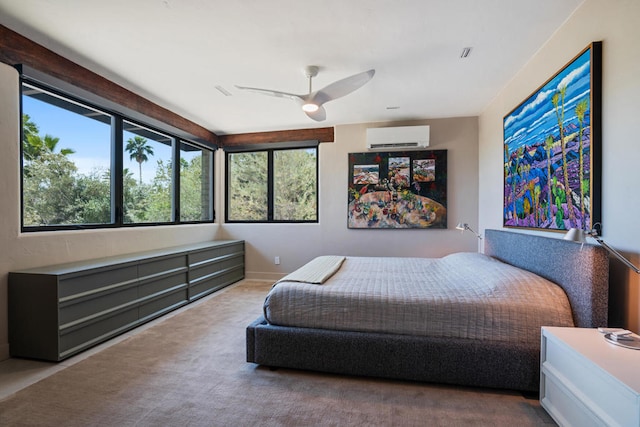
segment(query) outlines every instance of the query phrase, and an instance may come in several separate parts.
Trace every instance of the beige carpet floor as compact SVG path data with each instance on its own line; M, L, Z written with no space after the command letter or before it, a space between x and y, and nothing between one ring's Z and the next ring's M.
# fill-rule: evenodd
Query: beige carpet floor
M245 362L245 327L261 314L261 304L270 286L266 283L243 281L135 335L26 388L0 402L0 425L5 426L469 426L524 426L553 425L553 421L540 406L537 398L526 398L516 392L500 391L368 378L350 377L283 369L273 370Z

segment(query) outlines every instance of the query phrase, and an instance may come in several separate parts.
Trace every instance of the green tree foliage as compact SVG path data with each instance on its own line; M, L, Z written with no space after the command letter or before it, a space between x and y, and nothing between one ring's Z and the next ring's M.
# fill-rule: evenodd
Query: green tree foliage
M63 154L59 153L43 152L36 158L29 161L25 168L23 184L23 201L24 207L23 216L25 225L49 225L75 223L79 215L78 206L75 200L76 187L75 182L76 166Z
M551 209L552 203L551 198L552 190L551 169L551 153L554 144L554 140L552 135L548 135L545 141L544 147L546 151L547 155L547 172L548 194L548 217L550 221L552 214Z
M23 153L24 159L28 161L35 160L44 154L49 153L54 153L59 142L59 138L47 134L43 137L39 135L39 128L30 118L28 114L23 114ZM70 148L60 149L60 154L67 156L76 152Z
M128 170L125 176L125 187L129 190L125 192L125 222L132 223L146 223L167 222L172 220L172 204L173 172L171 163L158 160L155 175L151 184L139 184L132 178L132 174ZM180 209L182 221L197 221L209 219L202 214L209 199L203 199L202 190L203 185L202 181L210 177L202 171L202 157L195 157L189 163L181 158L181 194L180 198L181 204Z
M37 125L33 122L28 114L22 114L23 126L23 143L25 146L30 136L39 134L39 129Z
M267 202L267 152L252 152L250 153L234 153L229 156L229 179L230 179L228 200L229 218L233 220L243 220L256 221L267 220L267 213L268 209Z
M301 221L317 219L317 170L316 150L298 149L273 151L273 186L274 208L273 219L277 221ZM229 187L228 204L229 210L228 215L230 220L261 221L268 221L268 163L268 152L249 152L247 153L234 153L229 156Z
M89 224L106 224L111 222L111 172L97 169L85 174L80 174L69 155L75 152L70 149L61 149L58 153L59 138L48 135L40 136L38 126L27 115L23 115L23 221L25 226ZM123 173L124 187L124 223L165 222L171 221L171 165L164 165L160 161L153 184L144 184L133 178L133 174L126 168ZM146 139L137 137L131 139L131 156L140 163L149 159L146 155L152 155L153 150L146 145Z
M274 206L274 220L316 220L316 175L316 161L315 150L307 150L297 149L274 152L274 171L275 175L274 190L275 201Z
M139 185L132 172L127 167L123 171L123 197L124 201L123 212L123 223L133 223L144 222L146 201L144 187L144 185Z
M514 220L517 222L518 217L516 201L517 201L517 191L518 189L516 183L516 175L519 174L519 163L524 153L524 147L518 147L515 153L515 159L513 162L513 168L511 172L512 186L513 215Z
M564 182L564 189L566 193L566 200L568 212L568 216L571 224L575 223L575 214L573 210L573 206L571 194L571 189L569 185L568 169L566 143L567 142L565 137L564 130L565 105L566 85L563 85L552 95L552 102L555 111L559 132L559 140L561 145L562 161L562 167ZM559 228L564 228L564 225L558 225Z
M75 183L75 202L79 209L77 217L78 223L89 224L105 224L111 222L110 174L98 170L94 170L87 175L77 175Z
M145 138L137 135L133 138L129 138L126 146L124 150L130 154L130 159L136 161L139 165L139 184L142 185L142 163L148 161L148 157L154 155L153 148L147 144L148 140Z
M161 160L157 160L156 174L152 183L147 193L148 201L148 208L146 218L146 222L166 222L171 221L172 217L171 208L172 210L172 199L171 195L172 187L172 166L170 161L166 163Z
M579 147L578 151L579 157L579 178L581 185L580 187L581 191L580 197L581 209L581 218L585 218L585 202L584 197L587 192L584 187L587 187L588 181L585 184L584 175L584 152L583 141L584 121L584 117L589 105L589 99L585 98L577 103L575 109L575 113L579 123L579 133L578 137L579 141Z
M210 217L208 207L206 202L209 197L209 184L202 179L208 175L205 169L207 162L203 166L203 157L199 156L193 158L189 163L181 158L180 167L180 175L181 179L180 184L180 213L182 221L196 221L205 220Z

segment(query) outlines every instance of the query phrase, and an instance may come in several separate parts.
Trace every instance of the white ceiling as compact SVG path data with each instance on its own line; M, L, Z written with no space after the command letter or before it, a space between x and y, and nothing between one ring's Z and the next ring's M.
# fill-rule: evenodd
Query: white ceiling
M539 48L563 24L583 0L141 0L0 0L0 23L67 58L219 134L226 134L332 126L341 124L451 117L477 116ZM308 82L301 69L307 65L318 65L321 73L313 81L314 91L332 82L372 68L376 70L375 78L354 93L325 104L328 120L318 123L306 117L294 101L237 90L234 85L251 86L303 94L308 91ZM464 47L473 48L468 58L459 58ZM232 96L224 96L215 86L224 87ZM543 82L531 82L532 93Z

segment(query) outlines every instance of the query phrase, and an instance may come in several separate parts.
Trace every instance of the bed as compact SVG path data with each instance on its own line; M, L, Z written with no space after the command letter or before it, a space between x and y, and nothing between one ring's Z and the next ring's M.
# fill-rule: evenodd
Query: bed
M315 283L308 266L302 268L274 286L265 300L264 313L247 327L247 361L265 366L311 370L333 373L529 391L537 391L539 384L540 326L567 326L588 327L607 326L608 296L608 256L603 247L577 244L560 239L500 230L485 230L484 254L460 253L434 260L410 258L386 259L346 257L342 261L320 257L333 265ZM427 276L434 282L447 282L446 292L424 285L421 278ZM367 302L367 294L383 295L373 302ZM346 303L339 302L345 290L349 296ZM438 304L422 303L426 297Z

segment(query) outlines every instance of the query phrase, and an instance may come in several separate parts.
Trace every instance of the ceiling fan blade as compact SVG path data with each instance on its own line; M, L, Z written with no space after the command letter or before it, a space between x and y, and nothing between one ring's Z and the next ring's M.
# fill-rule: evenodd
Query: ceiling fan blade
M375 70L372 69L337 81L328 85L321 90L304 95L295 94L274 90L251 87L240 86L236 85L236 88L275 97L291 99L299 103L307 116L313 120L318 121L324 121L326 118L326 110L321 106L327 102L345 96L358 89L368 82L375 75ZM313 104L318 107L316 111L307 111L308 104ZM308 75L310 81L316 75Z
M319 108L314 112L309 112L305 111L305 114L310 118L316 121L324 121L326 118L326 111L323 106L319 106Z
M301 103L303 99L301 95L272 90L259 88L241 86L235 85L235 87L239 89L253 92L275 97L292 99Z
M375 75L375 70L372 69L367 71L360 73L351 76L337 81L328 85L322 89L314 93L311 98L313 103L320 106L326 102L342 97L351 93L358 89L368 82Z

